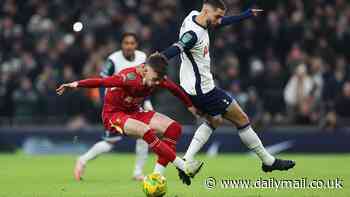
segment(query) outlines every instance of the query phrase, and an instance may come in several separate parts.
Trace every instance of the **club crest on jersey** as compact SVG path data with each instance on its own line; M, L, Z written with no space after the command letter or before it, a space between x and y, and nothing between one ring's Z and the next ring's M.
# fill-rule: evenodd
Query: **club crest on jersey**
M136 78L136 74L132 72L131 73L127 73L126 78L128 80L135 80Z
M209 52L208 46L205 46L203 56L204 58Z

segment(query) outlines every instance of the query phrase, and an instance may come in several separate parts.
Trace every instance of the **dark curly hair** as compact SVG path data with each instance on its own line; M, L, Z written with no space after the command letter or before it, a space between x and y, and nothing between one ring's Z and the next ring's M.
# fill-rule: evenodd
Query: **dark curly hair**
M203 0L203 4L208 4L216 8L223 9L221 10L226 10L226 5L224 1L222 0Z

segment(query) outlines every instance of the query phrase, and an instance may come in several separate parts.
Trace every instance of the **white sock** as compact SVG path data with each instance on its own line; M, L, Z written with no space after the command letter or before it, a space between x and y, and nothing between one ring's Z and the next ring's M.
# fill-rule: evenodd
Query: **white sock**
M254 151L264 164L268 165L272 165L274 163L275 159L264 147L261 141L257 135L251 127L252 126L249 126L241 130L239 130L238 134L241 140L250 150Z
M204 123L200 125L196 131L190 144L185 154L184 158L187 160L193 160L195 156L208 140L213 131L213 130L208 124Z
M162 165L158 163L155 164L157 165L155 165L153 173L157 173L163 175L164 175L165 170L166 168Z
M137 139L136 142L135 153L136 151L136 158L134 172L134 176L139 176L143 174L143 169L145 164L147 160L148 152L148 145L145 141L141 139Z
M182 159L178 157L176 157L174 161L172 163L178 168L184 171L185 171L185 161Z
M82 163L85 164L89 161L93 159L94 159L101 154L111 151L114 145L105 141L100 141L94 145L83 155L79 158Z

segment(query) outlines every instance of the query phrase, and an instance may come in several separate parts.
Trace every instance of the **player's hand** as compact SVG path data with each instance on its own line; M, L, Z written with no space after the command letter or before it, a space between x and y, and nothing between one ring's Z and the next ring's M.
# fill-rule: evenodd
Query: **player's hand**
M264 13L264 10L262 9L251 9L251 11L254 17L255 15L255 17L261 15L263 11Z
M193 106L189 107L188 106L188 111L190 111L194 117L195 116L197 119L200 118L200 112L197 110L198 109Z
M59 95L63 95L63 93L64 93L66 89L74 89L78 87L78 82L71 82L73 83L62 84L60 87L56 89L56 93Z

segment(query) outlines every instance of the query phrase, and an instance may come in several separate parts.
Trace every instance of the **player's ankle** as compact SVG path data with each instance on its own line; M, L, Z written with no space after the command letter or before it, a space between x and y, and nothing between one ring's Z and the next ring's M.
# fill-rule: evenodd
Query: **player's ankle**
M186 156L186 155L182 158L186 161L193 161L194 159L194 157Z
M82 156L81 156L77 158L77 161L81 163L82 165L86 165L86 164L88 161Z

